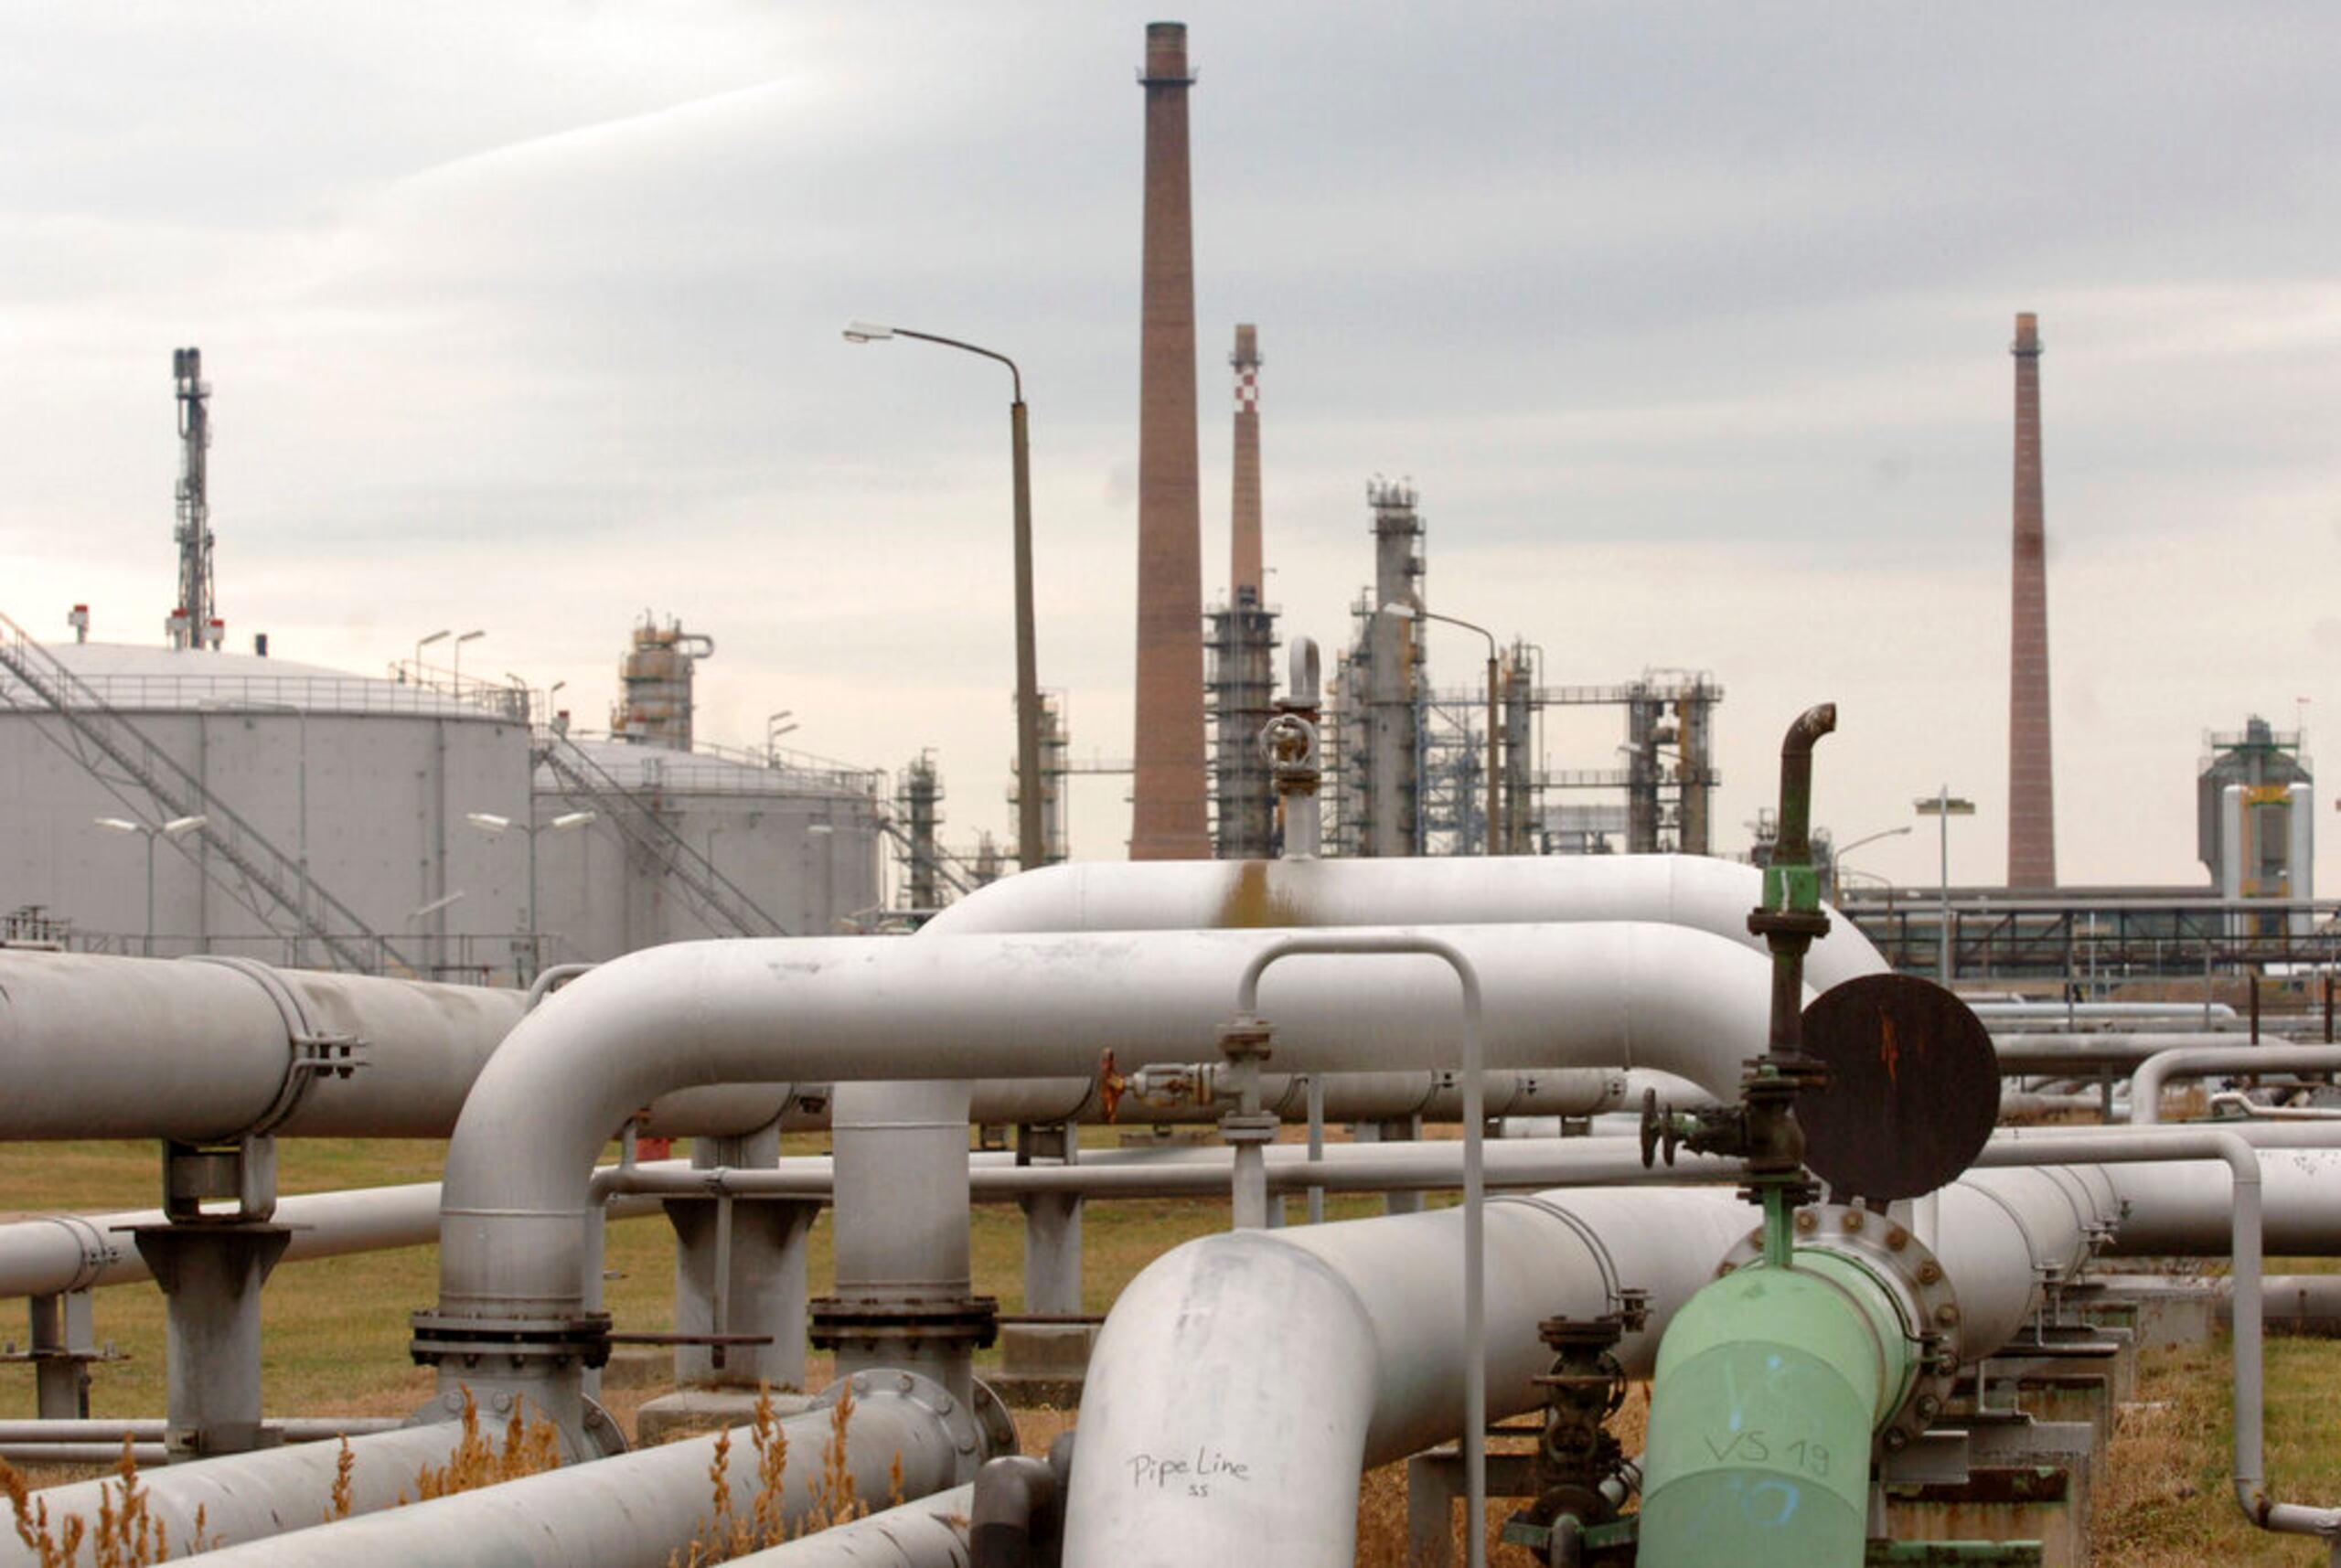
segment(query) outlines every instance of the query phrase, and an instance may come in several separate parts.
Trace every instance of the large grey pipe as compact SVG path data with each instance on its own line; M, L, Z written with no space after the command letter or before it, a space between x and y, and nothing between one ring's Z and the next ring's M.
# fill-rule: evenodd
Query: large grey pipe
M142 1470L139 1480L148 1510L175 1556L188 1554L199 1533L202 1540L228 1543L262 1539L322 1518L330 1508L342 1449L339 1444L317 1442L273 1448L221 1459ZM417 1496L417 1476L446 1466L463 1437L459 1422L449 1421L353 1437L347 1445L354 1460L348 1481L352 1511L359 1514L387 1509ZM102 1509L119 1503L120 1485L113 1480L92 1480L44 1488L38 1496L56 1531L71 1517L93 1530ZM33 1568L42 1560L11 1530L0 1532L0 1568ZM500 1437L502 1423L483 1413L483 1424Z
M731 1560L735 1568L969 1568L969 1517L974 1504L974 1488L970 1484L879 1512L788 1543Z
M220 1568L335 1564L339 1568L378 1568L418 1563L446 1568L558 1568L588 1562L599 1568L666 1568L672 1555L714 1527L711 1469L719 1438L713 1435L536 1475L478 1491L280 1534L210 1554ZM861 1499L886 1500L897 1464L903 1491L921 1496L955 1485L986 1456L963 1405L952 1413L938 1387L903 1375L862 1378L847 1431L845 1467ZM793 1525L812 1512L834 1413L826 1403L777 1423L788 1444L781 1515ZM728 1485L735 1515L746 1517L757 1488L753 1426L729 1432Z
M442 1246L442 1314L490 1320L562 1317L579 1309L583 1222L593 1157L633 1108L674 1087L778 1075L826 1079L939 1077L1085 1071L1106 1048L1125 1061L1197 1059L1210 1053L1245 964L1277 932L893 939L871 938L681 944L635 953L575 982L526 1019L476 1085L448 1153ZM1720 1090L1733 1083L1769 993L1767 963L1748 948L1676 927L1588 924L1550 927L1456 927L1440 933L1470 955L1486 985L1488 1056L1492 1065L1649 1064ZM1271 972L1262 990L1262 1012L1276 1025L1275 1059L1286 1070L1418 1065L1450 1053L1456 1018L1438 960L1393 956L1369 964L1294 961Z
M511 991L193 960L166 961L10 950L0 954L0 1077L39 1091L0 1095L0 1139L165 1138L208 1142L270 1129L294 1136L444 1136L483 1064L522 1014L522 996ZM355 1041L365 1059L347 1077L313 1074L295 1065L311 1040Z
M1764 944L1747 930L1747 914L1764 902L1760 869L1701 856L1645 855L1616 857L1397 858L1256 861L1091 862L1048 867L990 884L946 909L925 930L936 934L1362 926L1651 922L1700 930L1764 953ZM1815 991L1889 967L1859 930L1840 916L1808 955L1804 978Z

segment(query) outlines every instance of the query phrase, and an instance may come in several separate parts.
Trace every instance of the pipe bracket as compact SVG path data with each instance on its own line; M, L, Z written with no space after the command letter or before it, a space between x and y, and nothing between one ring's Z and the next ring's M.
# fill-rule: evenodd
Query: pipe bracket
M180 961L225 967L253 982L273 1002L285 1028L289 1053L285 1073L269 1104L251 1124L223 1135L225 1140L247 1139L269 1135L286 1123L299 1108L315 1080L326 1075L347 1078L369 1061L366 1042L357 1036L320 1030L309 1019L298 995L273 967L245 957L221 955L191 955Z

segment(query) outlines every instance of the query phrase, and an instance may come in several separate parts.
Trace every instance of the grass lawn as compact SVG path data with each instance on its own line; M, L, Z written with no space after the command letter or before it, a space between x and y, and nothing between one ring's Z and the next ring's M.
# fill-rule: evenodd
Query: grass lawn
M2241 1520L2227 1488L2229 1383L2224 1340L2218 1346L2150 1354L2142 1366L2136 1401L2125 1408L2097 1499L2095 1563L2105 1568L2175 1568L2179 1563L2308 1564L2327 1561L2316 1542L2262 1535ZM419 1247L285 1266L265 1292L264 1386L271 1413L401 1414L428 1397L432 1375L407 1360L408 1314L436 1300L435 1248ZM2341 1445L2332 1412L2341 1405L2341 1343L2272 1339L2268 1352L2270 1467L2276 1495L2290 1501L2341 1503ZM156 1206L160 1157L151 1144L0 1145L0 1213L89 1212ZM1224 1203L1178 1199L1091 1204L1084 1215L1085 1306L1101 1313L1137 1270L1172 1244L1226 1226ZM91 1408L97 1415L160 1415L166 1402L161 1296L148 1285L97 1292L97 1333L127 1358L96 1369ZM280 1190L292 1193L436 1179L444 1153L441 1143L306 1139L280 1145ZM668 1229L654 1217L611 1227L607 1303L622 1329L661 1330L671 1327L672 1248ZM1012 1311L1021 1308L1021 1221L1013 1206L980 1205L975 1213L972 1252L976 1287ZM1404 1468L1395 1466L1367 1476L1360 1510L1360 1563L1398 1563L1404 1544ZM34 1414L33 1374L18 1365L0 1370L0 1417ZM810 1272L816 1294L834 1277L828 1216L814 1230ZM1029 1446L1042 1447L1071 1417L1041 1412L1019 1419ZM1379 1200L1352 1196L1328 1201L1330 1218L1377 1213ZM1640 1447L1641 1394L1619 1414L1630 1453ZM827 1140L815 1134L789 1138L789 1153L819 1152ZM2271 1260L2272 1272L2326 1266L2321 1260ZM652 1390L612 1397L622 1419ZM1499 1548L1492 1561L1528 1565L1526 1553ZM1085 1141L1112 1142L1115 1129L1092 1129ZM1511 1503L1491 1507L1497 1524Z

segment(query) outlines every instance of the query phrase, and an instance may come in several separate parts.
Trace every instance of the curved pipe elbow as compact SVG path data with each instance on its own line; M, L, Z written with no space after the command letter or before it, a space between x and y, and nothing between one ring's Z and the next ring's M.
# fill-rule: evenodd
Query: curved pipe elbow
M970 1568L1028 1568L1053 1559L1061 1516L1056 1474L1047 1462L1035 1456L1017 1455L993 1458L978 1470L974 1484L968 1538Z

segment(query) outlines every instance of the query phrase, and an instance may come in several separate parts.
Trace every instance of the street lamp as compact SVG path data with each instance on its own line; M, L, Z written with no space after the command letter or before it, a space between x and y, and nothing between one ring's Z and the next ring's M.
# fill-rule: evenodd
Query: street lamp
M1973 801L1950 795L1946 785L1942 785L1936 796L1919 798L1914 803L1917 815L1940 818L1940 853L1939 935L1939 981L1947 987L1953 977L1951 924L1948 860L1948 824L1952 816L1971 816L1976 813Z
M800 726L792 720L794 710L781 710L767 716L765 739L768 765L777 765L776 742L779 738L796 730Z
M1037 869L1045 859L1040 754L1040 703L1036 669L1027 408L1021 394L1021 371L1008 356L959 340L904 328L855 320L844 328L845 340L858 344L884 341L899 336L967 351L1008 366L1012 378L1011 433L1019 801L1019 858L1021 869Z
M460 666L462 646L467 642L483 637L486 635L484 629L476 629L462 635L455 639L453 650L453 673L454 685L460 690Z
M1461 619L1394 601L1382 605L1383 613L1401 621L1421 620L1444 622L1480 634L1488 643L1487 672L1486 854L1492 856L1498 852L1498 751L1499 660L1496 639L1486 628Z
M483 812L465 813L466 823L493 837L516 828L526 834L528 842L528 912L526 928L529 937L531 981L538 964L542 936L539 922L537 836L543 831L570 831L593 822L598 815L593 809L561 813L544 824L520 823L501 815Z
M146 843L145 929L142 946L144 955L152 957L155 919L155 850L157 838L166 837L175 842L208 825L208 815L199 814L170 819L158 827L123 817L94 817L93 825L111 833L144 835Z
M1914 831L1913 825L1905 825L1871 833L1840 847L1832 846L1830 859L1833 879L1843 873L1844 858L1853 850L1886 838L1908 835Z
M422 660L422 649L453 635L452 629L443 629L427 636L418 639L415 647L415 675L418 685L422 682L423 667Z

